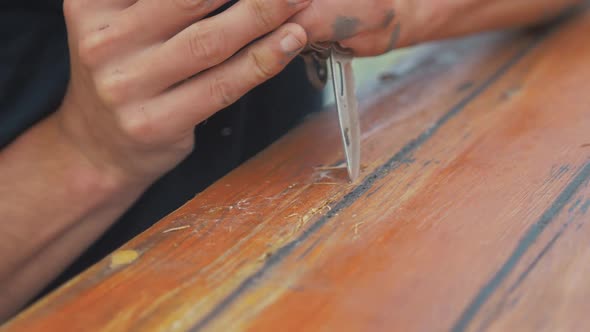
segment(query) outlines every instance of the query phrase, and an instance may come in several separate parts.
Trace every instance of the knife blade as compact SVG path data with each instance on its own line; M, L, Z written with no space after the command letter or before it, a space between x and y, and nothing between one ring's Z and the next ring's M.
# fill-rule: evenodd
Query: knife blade
M361 139L360 125L354 75L352 64L353 57L351 53L335 44L332 49L328 59L330 66L333 84L335 98L344 149L347 162L347 169L351 181L357 180L360 172L360 161L361 155L360 151Z

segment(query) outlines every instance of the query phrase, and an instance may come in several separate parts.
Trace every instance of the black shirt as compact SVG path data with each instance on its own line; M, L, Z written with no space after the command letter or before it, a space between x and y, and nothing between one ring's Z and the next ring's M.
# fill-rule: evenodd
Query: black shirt
M152 185L138 201L117 221L115 225L49 287L53 288L94 263L193 197L197 193L271 143L299 122L306 114L321 107L321 94L313 89L306 78L302 62L298 59L279 75L254 90L239 101L196 127L196 147L194 152L174 169ZM0 1L0 150L34 124L55 110L62 100L69 77L69 62L66 30L62 10L62 0Z

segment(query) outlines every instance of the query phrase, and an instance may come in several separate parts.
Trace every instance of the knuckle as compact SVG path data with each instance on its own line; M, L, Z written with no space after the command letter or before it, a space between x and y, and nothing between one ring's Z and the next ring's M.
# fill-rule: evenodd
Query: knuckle
M107 107L113 108L121 105L125 102L126 98L127 89L126 88L128 85L123 78L118 77L114 75L107 75L109 76L97 77L94 80L95 89L98 97Z
M204 61L207 63L214 63L218 61L222 55L222 42L216 42L215 35L215 31L207 29L196 29L189 38L189 48L190 56L198 61Z
M115 36L109 33L102 31L95 31L87 34L78 40L77 52L78 58L82 64L89 67L93 67L99 64L100 61L106 53L112 46L115 42Z
M254 16L257 23L262 29L268 30L272 30L277 25L273 16L272 9L272 5L270 1L262 0L251 0L249 3Z
M210 86L210 94L216 103L222 107L226 107L230 105L234 102L235 98L232 91L231 85L228 80L218 77L211 81Z
M212 1L210 0L173 0L175 6L180 9L184 11L187 11L191 13L194 13L194 11L202 8L207 5Z
M83 65L90 67L92 67L96 65L98 61L98 55L100 50L103 46L104 42L99 33L90 33L79 40L78 44L77 51L78 58Z
M156 144L158 136L157 127L150 119L147 113L141 105L139 109L133 110L129 109L123 110L118 113L118 119L119 127L125 137L134 144L140 146L151 146Z
M125 46L133 35L133 31L114 22L109 23L97 26L91 31L83 33L76 39L77 43L76 49L78 58L84 65L91 66L95 66L108 57L115 55L121 51L121 46Z
M170 149L184 155L188 155L190 152L194 150L195 143L193 138L192 135L186 135L190 138L188 139L182 139L169 146Z
M270 63L264 56L259 53L255 51L250 51L248 55L253 65L253 69L257 79L260 80L265 80L270 78L275 75L276 70L275 66Z

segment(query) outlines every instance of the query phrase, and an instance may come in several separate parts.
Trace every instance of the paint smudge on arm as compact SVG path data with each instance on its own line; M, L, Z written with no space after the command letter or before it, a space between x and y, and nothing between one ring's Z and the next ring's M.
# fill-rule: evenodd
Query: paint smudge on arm
M333 31L333 35L332 40L337 41L344 40L353 37L357 32L361 22L358 18L352 17L340 16L336 18L336 19L332 26Z

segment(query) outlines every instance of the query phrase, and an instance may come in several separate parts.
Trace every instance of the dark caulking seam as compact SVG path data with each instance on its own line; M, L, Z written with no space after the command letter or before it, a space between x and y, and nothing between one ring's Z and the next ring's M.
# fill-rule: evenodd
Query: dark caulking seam
M579 173L567 186L556 199L520 240L517 246L509 257L502 266L496 273L480 290L476 296L467 307L453 327L451 331L464 331L469 325L490 297L498 288L506 278L514 269L530 247L544 231L548 225L552 223L557 216L577 192L581 185L590 178L590 163L586 163Z
M554 236L534 259L521 274L516 281L512 284L508 290L509 293L513 293L522 283L530 273L538 264L541 260L553 247L556 242L571 225L576 219L576 217L581 217L586 213L581 209L576 213L572 213L566 222L562 226Z
M204 328L220 315L243 294L252 287L271 269L277 265L297 247L325 225L332 218L351 205L369 191L378 180L384 177L399 166L416 150L426 142L445 124L458 114L472 101L480 95L514 66L541 42L548 34L541 34L534 38L513 56L476 89L453 107L440 118L436 122L433 126L423 132L419 136L408 143L391 158L365 178L360 185L337 202L328 213L321 217L307 229L296 239L277 250L264 264L260 269L246 279L242 283L190 329L190 331L197 331Z
M477 330L482 331L486 330L491 324L501 313L509 299L509 296L513 294L521 285L535 268L545 255L550 252L555 244L576 219L576 217L581 217L588 211L584 212L582 208L581 210L574 212L571 207L568 212L570 215L567 220L547 244L543 248L526 268L519 276L515 282L510 286L494 309L487 316L480 325ZM580 199L573 204L573 210L578 204L579 206Z

